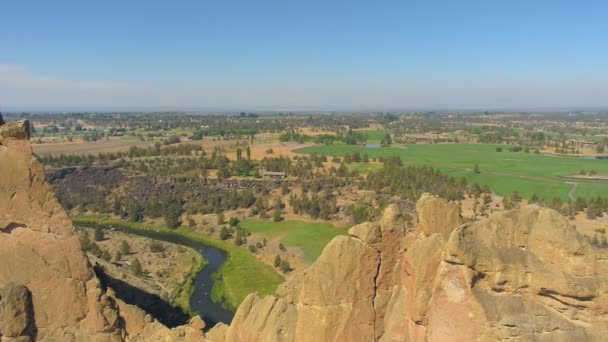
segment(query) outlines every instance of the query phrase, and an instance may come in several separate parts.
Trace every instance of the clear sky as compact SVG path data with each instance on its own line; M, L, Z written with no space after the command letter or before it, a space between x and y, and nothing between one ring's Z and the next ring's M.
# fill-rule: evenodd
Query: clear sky
M511 0L457 1L315 1L311 0L253 1L60 1L0 0L0 106L8 107L219 108L242 110L268 109L281 110L313 109L344 110L399 109L597 107L608 106L608 2Z

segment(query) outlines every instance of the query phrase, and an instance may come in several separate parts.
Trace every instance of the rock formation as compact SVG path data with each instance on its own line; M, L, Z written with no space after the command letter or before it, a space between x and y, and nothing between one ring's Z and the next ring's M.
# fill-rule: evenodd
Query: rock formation
M379 223L366 223L350 228L351 237L339 236L330 242L316 262L307 270L289 280L278 289L277 295L261 298L254 294L248 296L239 308L231 326L218 325L207 334L208 340L221 341L490 341L501 340L524 341L605 341L608 335L608 252L592 247L558 212L533 205L521 209L497 213L477 223L462 224L457 206L435 197L424 195L417 204L418 222L416 229L410 232L402 224L397 205L389 205Z
M121 336L120 322L114 300L102 294L99 285L81 248L80 243L67 216L55 199L50 187L45 183L43 167L33 156L29 141L29 125L27 120L0 126L0 260L0 286L15 282L26 287L31 293L38 339L54 339L83 338L87 336L98 339L119 340Z
M33 155L29 140L29 124L26 120L0 126L0 261L0 337L2 341L120 341L124 340L145 341L161 340L166 341L197 341L203 338L201 321L194 321L189 325L170 330L150 318L143 311L119 301L110 294L103 293L85 254L81 250L80 242L68 217L56 200L51 188L45 181L43 167Z

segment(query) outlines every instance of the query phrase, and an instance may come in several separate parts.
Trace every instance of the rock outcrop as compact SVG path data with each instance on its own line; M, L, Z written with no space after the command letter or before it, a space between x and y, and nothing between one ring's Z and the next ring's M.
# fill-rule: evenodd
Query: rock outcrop
M29 141L29 124L26 120L0 126L0 261L0 338L4 341L120 341L125 340L148 341L200 341L203 337L201 322L195 321L189 325L171 330L149 318L139 309L126 304L103 292L87 258L81 248L80 242L68 217L56 200L51 188L46 182L43 167L34 157Z
M29 125L26 120L0 126L0 260L0 287L13 282L25 286L31 293L38 339L61 340L90 338L104 340L121 340L120 322L116 304L113 299L103 294L85 255L81 250L80 243L66 214L57 202L49 185L45 182L43 166L33 156L29 140Z
M558 212L532 205L522 209L497 213L479 222L462 224L458 206L425 194L417 204L418 224L414 231L407 231L402 224L398 207L394 205L388 207L379 223L366 223L350 228L351 237L339 236L330 242L316 262L304 272L291 278L279 288L276 296L261 298L255 294L249 295L239 308L231 326L218 325L206 335L210 341L488 341L501 340L524 341L605 341L608 334L608 252L592 247Z

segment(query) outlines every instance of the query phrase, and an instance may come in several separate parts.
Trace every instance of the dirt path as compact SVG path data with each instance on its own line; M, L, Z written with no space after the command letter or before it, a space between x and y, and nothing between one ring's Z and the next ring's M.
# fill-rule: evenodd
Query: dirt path
M574 194L578 186L578 184L577 182L573 182L573 183L568 182L568 184L572 184L573 186L569 192L568 195L569 199L574 202L575 200Z

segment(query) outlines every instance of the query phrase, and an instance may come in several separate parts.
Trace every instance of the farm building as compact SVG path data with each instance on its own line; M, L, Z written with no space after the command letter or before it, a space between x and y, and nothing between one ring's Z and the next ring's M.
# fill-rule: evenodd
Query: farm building
M264 171L260 173L262 174L262 176L269 178L279 179L283 179L286 178L286 173L284 172L265 171Z

